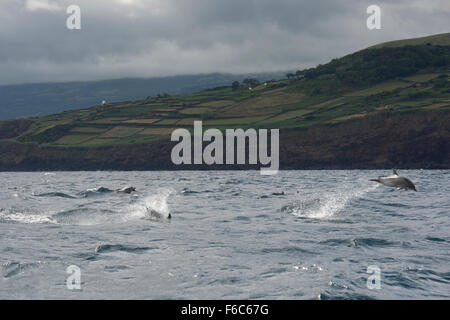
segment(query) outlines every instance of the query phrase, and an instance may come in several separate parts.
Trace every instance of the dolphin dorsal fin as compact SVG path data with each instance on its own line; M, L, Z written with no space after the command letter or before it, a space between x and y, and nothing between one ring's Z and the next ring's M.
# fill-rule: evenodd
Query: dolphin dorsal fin
M399 176L396 170L394 169L393 168L393 173L395 176Z

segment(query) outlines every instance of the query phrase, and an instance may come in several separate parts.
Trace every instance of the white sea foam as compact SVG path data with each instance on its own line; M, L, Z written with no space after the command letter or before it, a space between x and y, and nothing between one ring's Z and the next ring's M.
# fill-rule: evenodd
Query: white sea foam
M36 214L24 213L18 213L20 212L14 213L0 212L0 220L2 220L6 222L13 222L29 224L53 223L56 223L49 216Z

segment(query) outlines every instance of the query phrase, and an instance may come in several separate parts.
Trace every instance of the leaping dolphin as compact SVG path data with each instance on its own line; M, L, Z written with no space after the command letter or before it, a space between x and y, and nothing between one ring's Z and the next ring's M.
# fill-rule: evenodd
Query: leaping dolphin
M374 181L389 187L394 187L398 189L408 190L412 190L417 191L415 185L408 179L404 177L398 175L397 171L394 168L393 173L393 175L386 177L380 177L377 179L372 179L369 181Z

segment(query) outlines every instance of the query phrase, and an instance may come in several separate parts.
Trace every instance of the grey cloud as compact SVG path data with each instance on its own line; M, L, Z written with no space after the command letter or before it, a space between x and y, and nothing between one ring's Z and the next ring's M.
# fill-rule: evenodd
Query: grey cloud
M89 80L135 76L144 77L192 73L218 72L257 72L294 69L308 67L318 64L379 42L449 31L450 2L437 0L383 1L351 0L347 1L255 0L95 0L52 0L46 2L60 6L63 10L26 10L25 0L1 0L0 8L0 84L53 81ZM82 31L68 31L65 26L67 16L64 7L77 3L82 8ZM366 7L376 2L382 9L382 30L370 31L366 28Z

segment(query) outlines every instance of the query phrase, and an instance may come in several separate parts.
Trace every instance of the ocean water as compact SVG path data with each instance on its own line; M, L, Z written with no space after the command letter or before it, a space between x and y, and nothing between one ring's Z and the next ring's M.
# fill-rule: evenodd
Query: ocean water
M283 171L275 176L261 176L258 171L151 172L74 172L0 173L0 299L413 299L450 298L450 170L400 170L400 174L409 178L416 184L418 192L396 190L379 185L369 179L391 174L389 170L352 171ZM67 286L69 265L80 269L80 289L70 290ZM368 267L379 269L379 276L378 289L368 286ZM118 193L114 190L134 185L138 192L131 194ZM286 195L276 196L271 193L283 191Z

